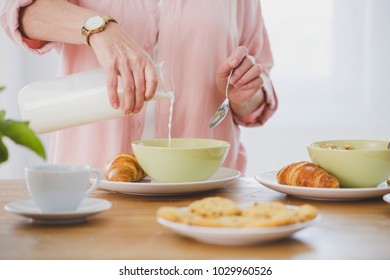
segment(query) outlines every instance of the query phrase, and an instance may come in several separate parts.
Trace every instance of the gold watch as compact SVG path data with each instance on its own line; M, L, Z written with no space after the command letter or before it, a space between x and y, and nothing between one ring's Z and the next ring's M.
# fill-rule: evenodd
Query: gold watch
M81 29L81 38L83 42L89 46L90 46L89 39L90 35L96 33L103 31L105 27L108 22L113 22L117 23L118 22L114 19L108 16L100 15L95 15L97 16L93 16L86 19L82 28Z

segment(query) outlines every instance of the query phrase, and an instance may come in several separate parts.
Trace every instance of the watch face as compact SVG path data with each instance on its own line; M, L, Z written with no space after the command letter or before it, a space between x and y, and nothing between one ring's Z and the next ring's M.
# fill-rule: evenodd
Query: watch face
M85 23L85 25L84 25L86 29L91 30L97 29L103 26L104 24L104 19L102 17L98 16L94 16L89 18L88 18Z

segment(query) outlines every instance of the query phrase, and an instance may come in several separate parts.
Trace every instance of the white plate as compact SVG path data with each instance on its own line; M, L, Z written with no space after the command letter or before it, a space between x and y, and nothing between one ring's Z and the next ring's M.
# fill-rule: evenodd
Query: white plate
M101 181L99 187L104 190L113 191L126 194L141 195L166 196L169 195L180 195L211 190L224 187L232 182L242 174L238 170L227 168L220 168L211 178L205 181L195 182L171 183L159 183L152 180L144 182L115 182L104 180ZM148 176L144 179L150 179ZM94 182L94 179L90 180Z
M196 226L173 222L160 217L156 218L158 222L168 228L180 234L205 243L221 245L251 245L285 238L300 230L312 225L320 220L320 215L319 213L315 219L308 221L284 226L249 228L231 228L209 227ZM289 205L288 207L295 208L296 206Z
M383 196L383 200L387 202L388 203L390 203L390 194L385 195Z
M282 185L277 183L276 175L278 171L270 171L264 172L254 178L258 181L258 182L267 187L271 189L285 194L309 199L332 200L353 200L366 199L380 197L388 193L390 193L390 189L385 182L381 184L374 188L340 188L334 189L316 188L293 186Z
M20 215L28 218L32 218L34 222L41 223L59 224L68 223L74 223L84 221L88 217L110 209L112 205L109 201L103 199L93 198L86 198L82 203L79 208L75 211L59 212L43 212L37 207L35 203L32 199L16 201L8 204L4 207L6 211Z

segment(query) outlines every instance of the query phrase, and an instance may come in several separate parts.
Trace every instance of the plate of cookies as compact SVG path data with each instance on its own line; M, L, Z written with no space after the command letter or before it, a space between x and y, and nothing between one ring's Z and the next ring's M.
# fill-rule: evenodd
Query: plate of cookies
M304 161L300 161L286 166L279 170L267 171L255 176L256 181L270 189L285 194L307 199L328 200L357 200L381 197L390 192L390 188L386 182L380 184L376 187L366 188L345 188L341 187L337 179L313 163Z
M250 245L273 241L286 238L297 232L314 224L320 220L320 215L314 206L307 204L299 206L288 205L278 202L237 204L233 201L229 199L221 197L208 197L203 199L194 201L187 207L177 207L165 206L158 209L157 214L157 222L179 234L196 240L204 243L222 245Z
M208 191L225 187L242 175L239 171L234 169L221 167L215 174L205 181L169 183L162 183L154 181L151 177L146 174L139 164L136 158L133 154L122 153L117 155L112 159L107 162L103 171L103 178L99 184L99 188L109 191L133 195L158 196L183 195L193 193ZM95 179L91 178L91 182L95 182Z

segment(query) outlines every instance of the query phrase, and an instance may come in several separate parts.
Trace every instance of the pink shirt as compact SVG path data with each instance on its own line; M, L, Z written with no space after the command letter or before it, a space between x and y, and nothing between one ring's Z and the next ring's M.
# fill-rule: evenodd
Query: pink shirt
M259 0L175 0L163 1L159 7L158 0L135 0L131 1L119 0L113 1L73 0L69 2L112 16L131 36L151 54L154 46L157 45L158 53L155 62L166 61L172 72L175 88L175 100L172 127L172 137L179 138L186 137L209 138L225 140L231 144L224 166L237 169L244 173L246 165L246 152L240 141L240 126L262 126L277 108L277 99L269 75L273 62L267 34L264 24ZM140 138L143 130L146 109L135 115L62 130L52 133L49 155L49 163L77 163L102 168L108 159L120 152L132 152L131 142ZM209 128L209 121L226 96L217 89L215 81L217 69L239 45L244 45L262 66L264 73L264 87L267 102L243 121L237 122L230 112L224 121L214 129ZM90 69L100 66L91 48L85 45L77 45L49 42L45 43L29 40L22 37L18 29L18 16L19 8L31 4L32 0L6 0L0 15L1 24L10 38L25 49L38 54L43 54L54 48L59 52L61 59L61 73L65 75ZM156 101L156 136L160 138L168 138L169 100Z

